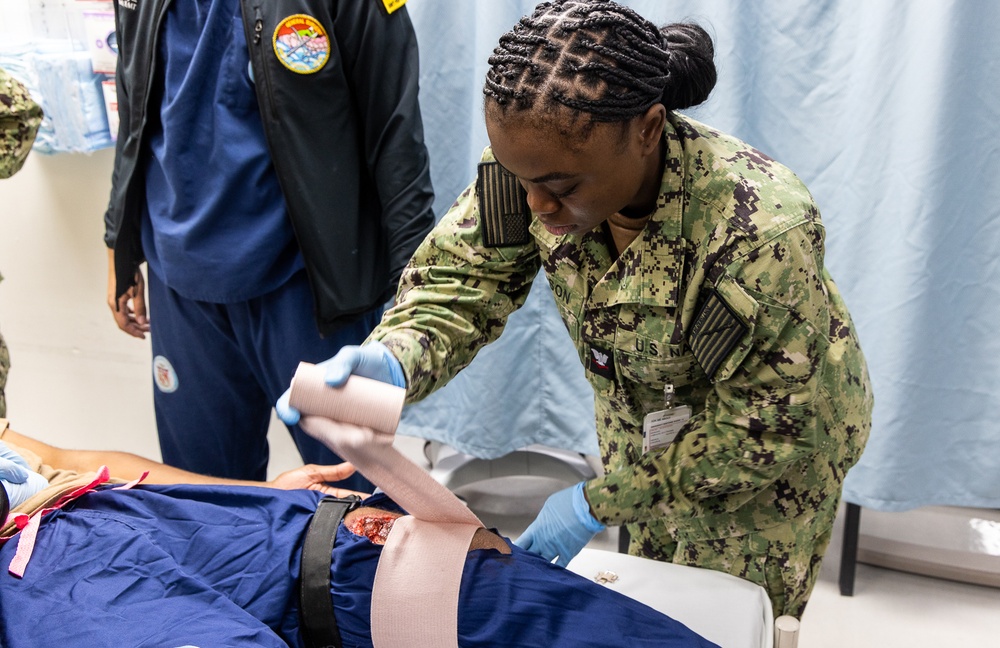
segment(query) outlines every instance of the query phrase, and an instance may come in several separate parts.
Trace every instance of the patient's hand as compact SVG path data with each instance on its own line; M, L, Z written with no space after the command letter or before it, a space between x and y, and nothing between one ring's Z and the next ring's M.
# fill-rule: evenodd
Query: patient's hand
M354 495L366 498L369 494L331 487L327 482L344 480L355 472L354 466L347 462L335 465L319 465L309 464L283 473L267 484L272 487L287 490L303 489L316 490L332 496L343 498Z
M353 534L366 537L375 544L384 545L394 520L403 516L399 513L372 507L361 507L348 513L344 519L344 523ZM505 541L494 533L484 528L480 528L476 531L470 544L469 550L480 549L494 549L504 554L510 554L511 550Z

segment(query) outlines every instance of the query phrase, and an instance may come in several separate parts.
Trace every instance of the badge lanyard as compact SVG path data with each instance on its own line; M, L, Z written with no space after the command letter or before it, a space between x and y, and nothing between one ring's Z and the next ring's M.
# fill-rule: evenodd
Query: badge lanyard
M643 453L664 449L672 443L686 422L690 419L692 411L689 405L674 406L674 388L672 384L666 384L664 388L664 409L647 414L644 418L643 425Z

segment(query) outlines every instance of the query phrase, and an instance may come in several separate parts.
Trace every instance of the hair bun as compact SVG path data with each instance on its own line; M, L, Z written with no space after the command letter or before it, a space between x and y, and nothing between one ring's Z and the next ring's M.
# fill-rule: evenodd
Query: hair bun
M692 23L674 23L661 28L661 33L670 56L668 64L670 79L663 92L662 101L667 110L679 110L700 104L708 98L717 81L717 74L714 62L714 46L711 36L699 25Z

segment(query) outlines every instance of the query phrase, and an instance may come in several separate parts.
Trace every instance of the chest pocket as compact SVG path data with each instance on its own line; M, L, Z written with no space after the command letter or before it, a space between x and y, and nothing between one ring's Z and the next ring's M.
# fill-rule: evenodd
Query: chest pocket
M669 309L654 307L639 307L624 317L636 321L636 328L622 326L617 331L615 343L621 382L647 413L663 407L663 387L672 383L678 396L682 396L690 385L705 377L689 348L682 339L679 343L672 343L673 333L676 325Z
M237 7L235 16L231 18L231 29L226 36L229 40L229 45L222 54L219 76L219 92L217 101L229 108L231 113L237 116L245 116L258 112L257 101L250 74L250 59L243 24L241 10Z

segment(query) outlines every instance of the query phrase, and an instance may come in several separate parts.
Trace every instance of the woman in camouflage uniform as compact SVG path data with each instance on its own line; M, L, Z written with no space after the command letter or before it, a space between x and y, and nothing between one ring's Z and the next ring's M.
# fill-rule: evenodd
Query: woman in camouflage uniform
M546 2L502 37L491 59L484 92L486 123L492 146L485 152L478 177L419 248L403 276L396 303L366 344L328 360L328 383L337 384L352 372L406 386L411 401L423 398L468 364L481 347L499 336L509 314L523 304L536 271L542 267L593 388L604 475L552 495L518 544L564 564L605 525L625 525L630 535L630 554L724 571L756 582L768 590L775 614L802 615L831 534L845 474L858 459L869 432L872 399L867 370L849 314L824 265L824 230L810 193L790 170L740 141L675 112L706 100L716 80L711 38L696 24L674 24L661 29L615 2ZM673 392L672 409L665 404L665 389ZM280 403L281 416L296 416Z

